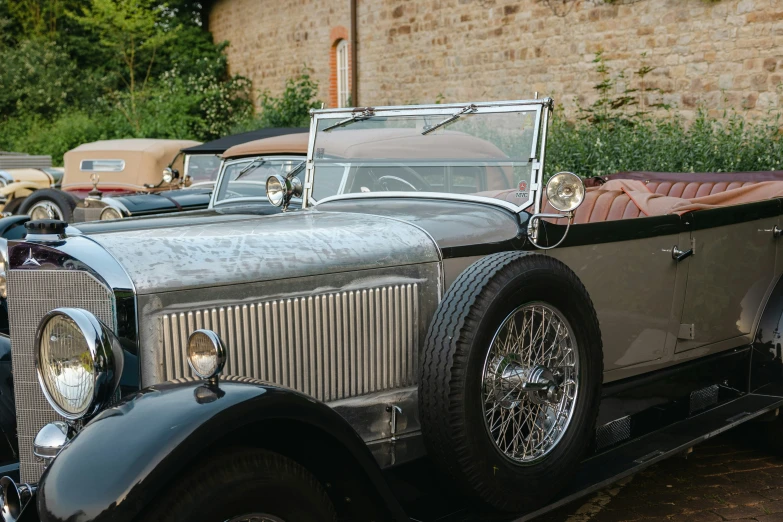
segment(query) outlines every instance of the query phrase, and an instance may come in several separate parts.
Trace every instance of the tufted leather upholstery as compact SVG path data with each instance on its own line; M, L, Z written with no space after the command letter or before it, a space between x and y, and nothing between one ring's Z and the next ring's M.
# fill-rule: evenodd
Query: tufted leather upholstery
M648 188L652 192L683 199L691 199L719 193L764 181L783 180L783 170L774 172L734 173L667 173L625 172L600 178L591 178L588 186L598 186L609 179L635 179L644 181ZM595 190L588 190L584 201L575 214L574 224L588 223L635 218L643 215L637 206L631 201L629 196L621 191ZM479 194L518 203L514 200L515 189L509 190L489 191ZM542 213L558 213L548 202L545 193L542 202ZM722 181L728 178L735 181Z
M628 195L620 191L597 191L593 190L587 192L584 201L576 211L573 224L579 224L615 220L635 218L640 216L640 210L630 199ZM559 213L548 203L545 193L542 202L543 213Z
M647 187L651 192L679 198L688 199L705 196L757 183L754 181L738 181L726 182L728 181L714 182L710 181L700 182L693 181L689 182L665 181L651 180L646 182Z

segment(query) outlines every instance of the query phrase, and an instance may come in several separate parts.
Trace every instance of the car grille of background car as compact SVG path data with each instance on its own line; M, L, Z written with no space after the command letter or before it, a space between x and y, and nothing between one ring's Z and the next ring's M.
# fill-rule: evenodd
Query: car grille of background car
M71 270L11 270L8 277L9 299L9 313L17 420L21 482L38 482L45 466L32 454L32 443L35 436L44 425L55 420L62 420L47 402L39 386L35 366L35 337L39 322L50 310L61 307L74 307L84 309L92 313L104 323L116 329L114 313L114 297L111 291L86 272Z

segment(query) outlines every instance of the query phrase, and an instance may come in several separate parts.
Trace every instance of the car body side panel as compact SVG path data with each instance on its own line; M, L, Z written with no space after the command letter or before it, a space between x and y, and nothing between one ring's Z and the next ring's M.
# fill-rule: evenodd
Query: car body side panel
M750 336L760 308L776 275L775 271L777 242L772 230L779 224L779 200L744 205L742 209L720 209L695 212L688 216L695 226L691 232L696 254L687 259L688 271L688 282L682 317L682 324L693 325L694 339L678 339L676 351L681 352L735 338L738 343L747 344L751 341ZM744 219L740 222L724 224L721 218L729 212L734 212L734 219Z
M604 369L607 371L664 358L671 326L670 321L675 292L675 284L678 267L671 255L671 248L678 243L679 234L668 234L641 239L552 249L548 253L566 264L575 272L587 289L597 312L602 334L604 351ZM637 219L639 227L644 227L644 219Z

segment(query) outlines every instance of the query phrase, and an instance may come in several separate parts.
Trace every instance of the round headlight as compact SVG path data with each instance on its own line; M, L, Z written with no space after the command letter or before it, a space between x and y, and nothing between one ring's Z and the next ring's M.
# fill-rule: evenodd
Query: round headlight
M107 207L100 213L100 220L107 220L122 219L122 215L118 209L111 207Z
M266 185L267 197L270 203L275 206L282 206L285 197L286 187L285 179L281 176L277 175L272 175L267 180Z
M210 330L196 330L189 336L187 349L188 363L193 372L198 376L205 379L211 379L217 376L222 370L226 360L226 351L225 346L219 336L214 332Z
M569 212L577 209L584 199L585 195L585 188L581 179L573 173L567 172L561 172L551 177L546 186L546 191L548 200L552 207L561 212Z
M92 314L82 309L62 308L48 313L40 323L37 334L37 371L39 381L45 396L52 407L65 418L75 420L96 412L107 404L116 390L123 367L123 353L115 335Z

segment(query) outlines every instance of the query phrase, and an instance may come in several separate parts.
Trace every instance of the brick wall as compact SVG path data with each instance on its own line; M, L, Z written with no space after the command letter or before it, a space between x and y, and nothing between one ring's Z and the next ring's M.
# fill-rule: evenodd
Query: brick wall
M358 34L359 102L363 105L401 104L419 102L530 98L535 91L551 96L568 109L573 109L575 97L588 104L596 97L592 87L600 80L592 62L596 51L603 49L608 66L615 72L625 71L629 87L640 87L632 72L644 64L656 68L646 77L646 87L663 89L662 100L690 114L701 104L716 112L728 107L758 115L783 105L783 0L617 0L609 5L600 0L358 0ZM211 12L210 26L217 40L230 40L229 59L233 71L250 76L257 89L281 90L286 77L295 75L303 62L313 67L321 86L321 98L329 104L331 33L336 26L350 27L348 0L298 0L284 3L267 0L219 0ZM660 101L652 93L650 101Z

